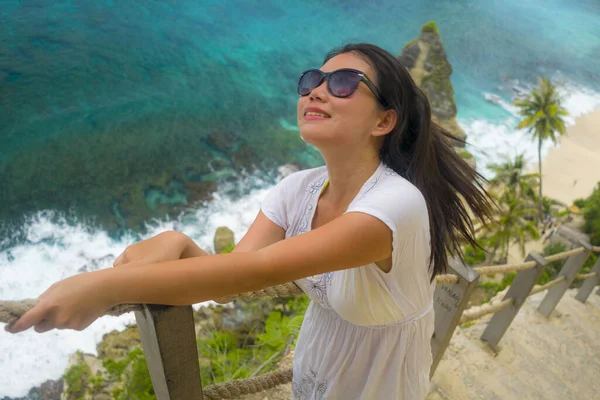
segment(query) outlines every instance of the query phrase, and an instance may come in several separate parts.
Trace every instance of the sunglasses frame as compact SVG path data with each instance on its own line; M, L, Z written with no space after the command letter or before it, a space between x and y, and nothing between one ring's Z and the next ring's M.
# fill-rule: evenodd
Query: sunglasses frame
M303 77L308 73L313 71L317 71L321 74L321 78L318 83L311 91L318 87L322 84L324 80L327 82L327 87L328 91L332 96L340 98L346 98L350 96L355 92L358 87L351 93L345 96L338 96L332 93L329 83L330 82L329 77L333 74L343 71L348 71L356 73L360 77L360 81L364 82L371 91L375 96L379 103L385 108L387 107L387 102L383 98L378 89L372 81L367 77L365 73L359 70L354 69L350 68L344 68L340 69L330 72L324 72L318 69L313 68L305 71L302 73L298 81L297 93L301 96L307 96L308 94L304 95L300 94L300 83Z

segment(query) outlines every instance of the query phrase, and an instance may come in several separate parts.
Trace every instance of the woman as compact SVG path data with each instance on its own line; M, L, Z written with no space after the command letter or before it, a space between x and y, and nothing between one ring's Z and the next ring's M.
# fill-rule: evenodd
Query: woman
M296 282L312 300L298 338L294 361L294 399L423 399L427 393L432 359L430 345L434 321L433 309L434 276L446 270L448 254L458 255L460 240L475 244L469 210L482 220L489 216L490 200L475 178L480 176L454 152L447 139L456 139L432 122L428 101L399 62L391 54L371 44L348 45L329 54L321 68L303 73L298 84L298 122L301 138L319 149L327 166L294 173L281 181L267 196L254 223L232 253L209 256L184 235L170 231L129 247L114 263L131 268L107 269L71 277L54 285L40 297L40 302L9 329L15 333L33 326L39 333L55 328L83 329L110 307L122 303L144 303L186 305L292 281Z

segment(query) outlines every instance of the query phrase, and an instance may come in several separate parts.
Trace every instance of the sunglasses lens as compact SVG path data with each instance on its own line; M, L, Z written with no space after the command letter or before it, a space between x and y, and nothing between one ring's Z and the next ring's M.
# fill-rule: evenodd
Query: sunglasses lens
M304 96L308 95L311 91L319 85L323 77L320 70L310 70L303 74L298 83L298 88L297 90L299 95Z
M329 87L333 95L337 97L347 97L353 94L361 80L360 74L352 71L338 71L332 74L329 79Z

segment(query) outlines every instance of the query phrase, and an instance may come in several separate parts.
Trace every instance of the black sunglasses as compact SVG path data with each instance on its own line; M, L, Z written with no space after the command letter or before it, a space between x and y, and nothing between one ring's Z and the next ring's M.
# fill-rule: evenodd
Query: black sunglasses
M306 96L311 93L314 89L322 84L323 80L327 80L327 88L329 93L336 97L343 98L351 96L356 90L361 81L365 83L373 93L379 102L383 107L387 107L387 103L383 98L377 88L369 78L361 71L348 68L345 68L330 72L323 72L318 69L313 69L303 72L298 82L297 92L301 96Z

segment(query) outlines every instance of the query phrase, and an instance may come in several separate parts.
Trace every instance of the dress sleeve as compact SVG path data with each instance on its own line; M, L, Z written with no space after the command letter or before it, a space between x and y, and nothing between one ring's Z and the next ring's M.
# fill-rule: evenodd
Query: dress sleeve
M424 232L428 232L429 228L428 213L426 203L420 191L408 183L393 186L378 188L359 199L351 205L346 212L361 212L377 218L387 225L393 234L392 249L392 260L398 260L398 253L404 249L410 250L414 242L415 236L420 236Z
M287 194L289 190L290 181L293 174L286 177L271 189L261 203L261 210L265 216L273 222L287 231L289 224L287 205Z

